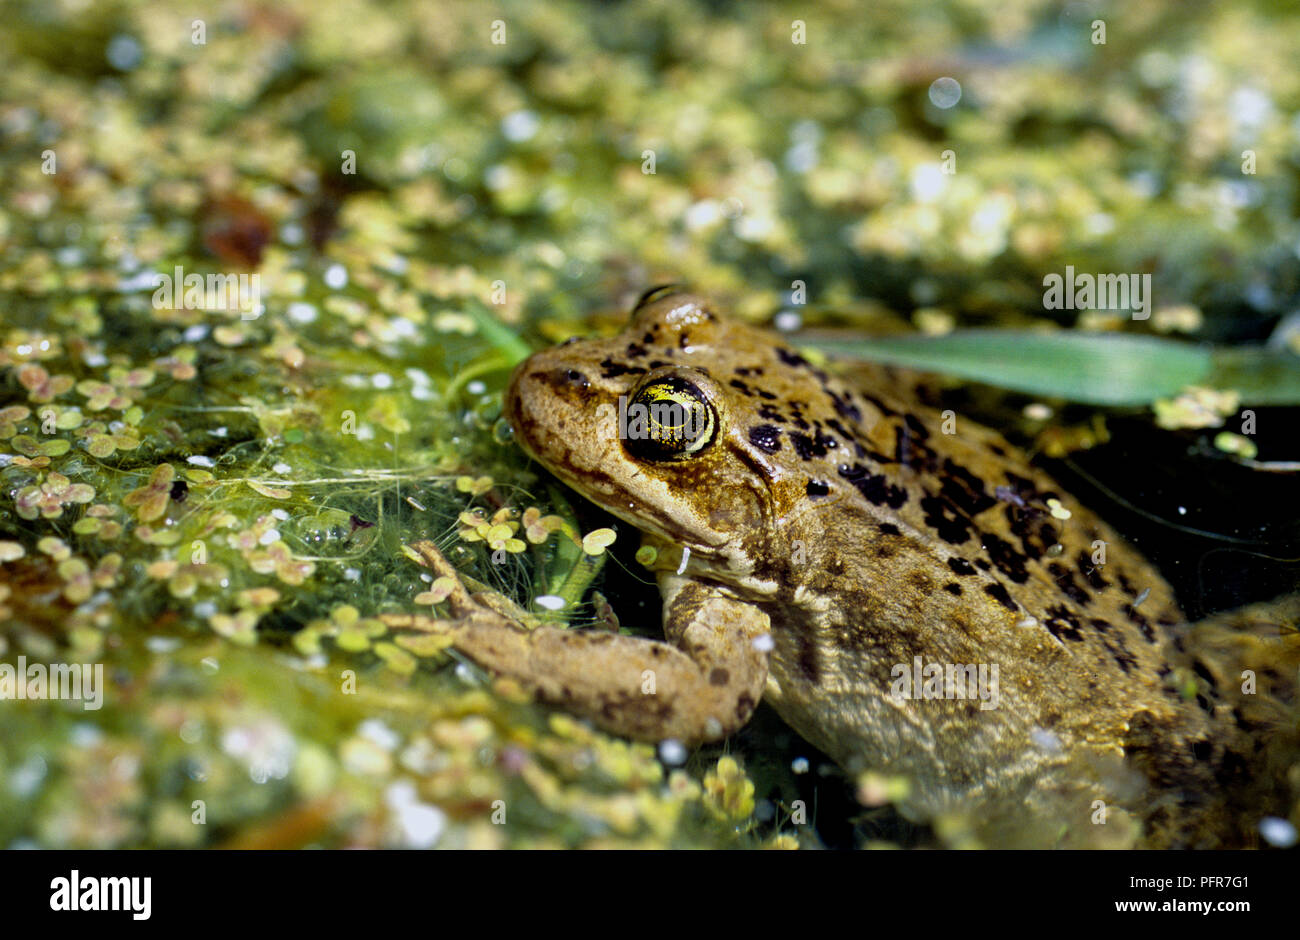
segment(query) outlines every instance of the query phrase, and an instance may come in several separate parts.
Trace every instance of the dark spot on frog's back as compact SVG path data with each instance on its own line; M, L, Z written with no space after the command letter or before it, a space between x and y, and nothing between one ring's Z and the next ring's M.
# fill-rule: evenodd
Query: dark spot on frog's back
M1004 607L1010 611L1015 612L1019 612L1019 607L1011 597L1005 586L1000 583L995 583L984 586L984 592L997 601Z
M940 492L968 516L973 517L997 504L997 500L987 495L984 482L979 478L950 458L945 458L943 465L943 481Z
M775 351L779 359L785 364L792 367L804 367L808 366L808 361L802 356L785 346L776 346Z
M906 427L896 425L894 454L892 461L918 471L934 474L938 474L938 464L934 450L928 445L916 439Z
M637 366L629 366L615 362L612 359L606 358L599 364L603 370L602 375L603 378L612 378L628 374L642 374L646 373L647 369Z
M1130 604L1123 604L1120 609L1127 619L1138 626L1143 636L1149 642L1156 643L1156 634L1146 617L1137 610Z
M1194 659L1192 663L1193 672L1203 680L1204 680L1212 695L1219 698L1218 688L1220 683L1200 659Z
M954 556L947 559L947 563L950 569L955 573L959 575L967 576L975 574L975 569L969 562L962 558Z
M862 422L862 412L851 402L851 392L846 392L842 397L832 390L827 391L838 414L854 422Z
M1048 565L1048 570L1056 582L1059 589L1069 598L1081 606L1086 606L1091 603L1092 597L1075 579L1073 573L1058 562L1053 562Z
M1030 578L1025 566L1025 556L1010 543L991 533L983 533L981 537L981 544L1000 572L1019 584L1023 584Z
M909 413L904 416L904 420L908 428L917 439L922 440L928 439L930 435L929 429L925 425L919 418Z
M1082 641L1083 636L1080 630L1081 625L1079 620L1065 605L1057 605L1047 608L1045 623L1048 630L1057 638L1076 642Z
M714 686L724 686L728 684L730 680L730 675L727 669L721 668L714 668L709 675L709 683Z
M1113 659L1125 674L1130 673L1132 669L1138 665L1138 661L1129 651L1123 641L1122 637L1118 638L1117 642L1112 642L1109 637L1103 637L1103 642Z
M970 539L972 525L948 499L938 496L929 495L921 499L920 505L925 514L924 521L934 529L939 538L950 544L961 545Z
M900 412L890 407L878 398L863 391L859 390L860 396L876 408L883 415L890 417L900 416Z
M1109 586L1109 582L1102 576L1099 565L1094 565L1089 554L1086 550L1080 550L1076 557L1076 565L1079 571L1093 589L1099 591L1103 590Z
M853 485L868 501L877 506L887 505L894 509L901 508L908 500L908 495L905 489L897 485L888 483L887 478L882 474L872 474L866 467L859 463L841 464L838 468L839 475Z
M790 438L796 451L804 461L825 456L828 451L837 447L839 443L833 438L818 430L813 437L802 433L791 433Z
M749 433L749 440L756 447L768 454L773 454L779 451L781 447L780 433L779 429L772 425L760 425L751 429Z

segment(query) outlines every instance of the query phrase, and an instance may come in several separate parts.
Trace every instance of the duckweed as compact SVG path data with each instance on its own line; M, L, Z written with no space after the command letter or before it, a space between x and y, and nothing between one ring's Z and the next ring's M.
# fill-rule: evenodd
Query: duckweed
M1228 8L1162 3L1113 12L1113 47L1070 46L1068 76L1039 47L1079 26L1044 0L948 5L910 27L902 6L780 2L760 13L718 3L503 4L509 42L494 46L476 5L445 4L433 18L412 0L326 4L295 0L259 12L216 0L182 11L163 0L14 6L0 35L4 60L0 216L0 655L103 665L103 708L80 701L4 701L0 722L0 845L235 847L791 846L817 843L810 826L763 810L795 792L791 774L708 747L669 771L649 745L629 744L532 705L506 683L482 684L437 631L385 630L380 613L444 614L451 585L412 562L403 546L434 539L474 590L497 591L548 623L618 626L639 616L591 589L632 533L575 506L520 455L500 421L500 392L530 348L617 326L643 287L669 278L695 283L747 318L940 333L962 324L1118 328L1099 311L1046 314L1038 296L1043 271L1157 269L1157 331L1223 340L1246 300L1266 317L1300 272L1285 152L1292 135L1300 34ZM1155 406L1170 426L1218 427L1228 405L1200 397ZM962 67L963 95L949 110L926 104L936 49ZM867 808L898 798L896 782L862 780L857 791ZM1239 95L1259 85L1271 91L1245 124ZM123 35L139 48L130 62L105 53ZM959 173L943 174L941 137L956 151ZM1260 173L1242 176L1241 150L1258 150ZM788 23L807 20L809 43L792 45ZM257 303L246 303L239 278L257 278ZM1222 451L1248 453L1236 438L1219 436ZM1182 56L1201 63L1191 89Z

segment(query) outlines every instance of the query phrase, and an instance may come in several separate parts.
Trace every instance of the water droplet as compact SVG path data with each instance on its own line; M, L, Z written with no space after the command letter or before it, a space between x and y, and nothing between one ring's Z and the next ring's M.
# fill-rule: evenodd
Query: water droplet
M1261 820L1259 824L1259 831L1266 842L1273 846L1280 848L1289 848L1295 845L1298 840L1297 828L1286 819L1270 816Z
M46 776L47 768L45 760L38 756L33 756L17 767L12 769L8 784L11 793L20 798L26 798L35 794Z
M679 766L685 762L688 753L682 743L674 739L667 739L659 744L659 755L662 762L670 766Z
M782 332L793 332L799 330L802 325L802 318L796 311L784 310L777 314L774 320L774 325L776 329Z
M509 140L513 142L522 142L530 139L536 134L540 127L540 119L535 112L528 110L520 110L507 115L501 122L502 133Z
M930 100L936 107L946 110L955 106L960 100L962 93L961 85L953 78L945 76L937 79L930 85L928 93Z
M498 443L511 443L515 437L515 429L512 424L503 417L491 429L491 437Z
M1031 732L1031 739L1035 745L1046 752L1054 754L1060 752L1062 748L1061 740L1054 732L1040 728L1035 727Z
M143 51L138 41L132 36L125 34L118 34L111 38L106 48L106 58L110 65L121 71L129 71L135 68L142 59Z
M324 273L324 282L326 286L333 290L339 290L345 287L348 282L348 274L346 268L340 264L331 264Z

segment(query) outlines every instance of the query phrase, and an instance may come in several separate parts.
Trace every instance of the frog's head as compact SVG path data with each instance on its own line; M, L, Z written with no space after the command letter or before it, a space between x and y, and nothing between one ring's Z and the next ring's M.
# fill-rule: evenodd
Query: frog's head
M749 578L779 515L773 487L780 473L760 444L750 439L757 400L738 390L737 382L752 367L771 358L763 332L718 317L705 299L670 287L653 289L640 299L627 331L612 339L574 340L531 356L516 369L506 395L506 415L524 449L558 477L595 502L650 535L655 543L690 548L690 569L737 584Z

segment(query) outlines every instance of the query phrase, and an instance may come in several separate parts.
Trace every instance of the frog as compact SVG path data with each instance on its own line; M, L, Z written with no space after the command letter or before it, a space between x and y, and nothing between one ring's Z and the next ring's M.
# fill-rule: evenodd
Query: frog
M533 354L516 367L504 395L504 416L522 450L556 478L641 533L642 552L662 594L662 639L533 623L486 594L470 594L447 559L427 540L413 546L421 561L453 585L449 618L389 614L388 623L445 629L460 653L544 701L626 739L691 746L723 740L745 726L760 701L850 775L881 773L907 781L901 811L921 820L962 813L1015 826L1018 815L1044 822L1023 844L1085 844L1116 811L1134 834L1126 845L1224 846L1225 778L1244 767L1251 722L1230 695L1232 666L1205 667L1189 649L1186 621L1169 584L1146 558L997 431L923 402L909 376L885 366L836 367L803 354L776 333L723 314L705 296L668 284L644 293L619 336L572 340Z

